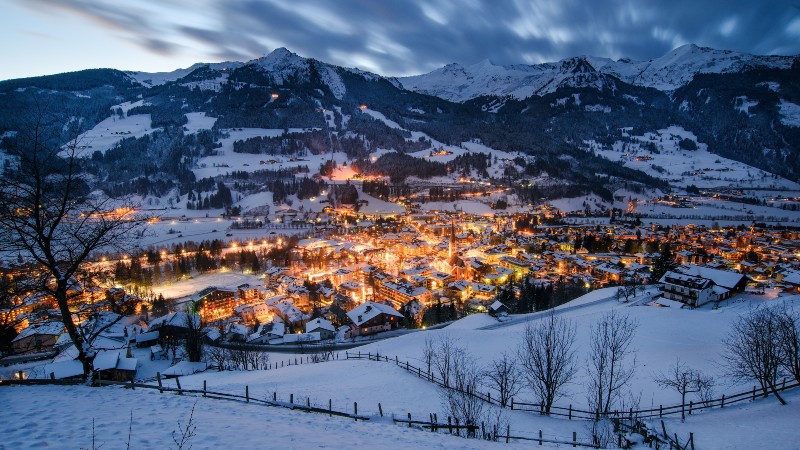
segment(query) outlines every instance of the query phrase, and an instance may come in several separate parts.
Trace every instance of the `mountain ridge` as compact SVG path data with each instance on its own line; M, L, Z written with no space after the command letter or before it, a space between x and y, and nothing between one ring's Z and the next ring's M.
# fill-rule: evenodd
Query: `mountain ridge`
M583 55L565 58L559 61L530 65L522 64L486 66L486 60L469 66L453 63L425 74L398 78L404 88L446 99L450 101L461 102L488 95L509 96L519 100L535 95L544 95L555 91L562 82L556 81L564 76L564 66L571 61L580 60L591 66L597 72L614 76L627 83L644 87L650 87L666 92L671 92L687 84L699 73L732 73L754 68L770 68L789 69L799 56L760 56L687 44L672 50L661 57L646 61L637 61L627 58L613 59Z

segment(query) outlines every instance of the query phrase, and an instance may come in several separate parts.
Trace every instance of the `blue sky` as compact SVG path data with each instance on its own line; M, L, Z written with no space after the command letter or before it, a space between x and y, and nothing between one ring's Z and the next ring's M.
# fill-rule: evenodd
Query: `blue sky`
M0 80L100 67L147 71L168 71L200 62L253 59L282 46L301 55L387 75L401 76L423 73L453 62L469 64L488 58L497 64L538 63L583 54L612 58L653 59L685 43L751 53L792 55L800 53L800 2L792 0L550 0L135 0L4 0L0 22Z

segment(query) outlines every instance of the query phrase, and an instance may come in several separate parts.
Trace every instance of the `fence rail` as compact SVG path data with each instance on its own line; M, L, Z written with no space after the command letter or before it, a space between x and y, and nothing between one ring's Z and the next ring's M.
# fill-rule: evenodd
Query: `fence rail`
M767 397L769 392L765 392L757 386L753 386L754 389L730 395L723 395L719 398L700 402L689 401L688 403L663 406L657 408L622 411L613 411L606 414L599 414L593 411L582 410L571 405L567 407L552 405L549 415L576 419L594 420L600 418L620 419L631 418L643 419L661 417L678 414L684 411L688 414L706 409L720 408L743 401L753 401L760 397ZM431 371L424 370L406 361L401 361L397 356L391 357L387 355L360 352L356 353L345 352L345 359L360 359L381 362L392 363L401 368L441 387L461 392L500 407L508 407L513 410L536 412L540 414L546 414L543 404L519 401L512 398L507 405L503 405L497 396L493 398L490 390L485 393L474 390L465 391L456 386L451 386ZM784 378L774 389L779 392L800 386L800 382Z

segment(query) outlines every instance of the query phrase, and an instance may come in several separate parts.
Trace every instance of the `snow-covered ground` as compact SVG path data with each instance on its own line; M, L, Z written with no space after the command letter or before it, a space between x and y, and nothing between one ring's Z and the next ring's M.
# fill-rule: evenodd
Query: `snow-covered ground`
M91 421L94 417L99 442L106 442L112 447L121 446L127 438L129 416L133 410L133 447L163 446L178 420L185 421L194 402L198 434L194 448L262 446L300 448L363 444L384 447L500 448L493 444L432 435L389 424L364 423L251 405L141 390L132 391L115 388L94 389L83 387L4 387L0 389L0 401L9 406L0 410L0 421L22 425L0 432L0 441L12 448L46 444L74 448L86 445L91 438ZM573 321L577 329L576 351L579 364L578 374L557 405L585 408L587 376L584 369L591 325L610 310L627 315L639 324L633 346L636 351L636 374L630 390L641 397L641 408L679 403L679 394L659 388L652 379L679 359L717 379L716 395L751 389L752 383L734 383L724 377L720 359L723 339L734 321L753 307L764 303L789 302L800 307L800 296L785 297L740 295L718 309L702 308L694 310L621 304L612 298L614 287L592 292L558 308L560 316ZM329 398L336 409L349 411L357 401L359 413L377 418L379 402L385 415L427 418L432 411L442 417L444 411L436 387L390 362L344 360L342 351L338 360L251 372L222 372L210 371L180 378L183 388L201 387L204 380L210 390L242 395L246 385L252 398L269 398L274 391L285 402L292 393L296 402L327 406ZM796 448L797 442L791 427L800 414L796 406L800 393L786 393L791 405L785 408L771 398L691 415L683 425L672 419L667 422L669 431L678 433L683 441L691 430L699 448L763 448ZM422 355L425 340L447 337L468 351L480 369L503 352L514 353L527 323L537 323L545 314L531 314L493 328L497 321L485 315L472 315L443 329L414 332L363 346L354 351L378 353L423 366ZM583 440L590 434L585 421L558 419L518 410L506 412L513 434L534 435L541 429L545 437L569 439L574 431ZM173 293L182 294L209 284L239 283L240 279L205 278L174 285ZM134 349L141 378L163 369L164 361L151 362L140 354L144 349ZM23 422L46 423L58 432L58 438L46 427L35 426L25 432ZM270 361L277 362L304 356L272 353ZM527 388L515 397L518 401L533 400Z
M95 151L99 151L103 153L125 138L140 138L159 129L151 129L151 118L150 114L139 114L123 117L113 115L100 122L90 130L80 135L77 141L82 156L90 157Z
M218 141L223 146L215 150L216 155L199 158L196 167L192 169L198 179L226 174L235 171L242 171L251 172L263 169L276 169L307 165L312 171L316 172L324 161L330 158L330 154L324 155L312 155L301 157L302 161L288 161L288 157L259 154L235 153L232 146L235 141L243 141L255 137L275 137L280 136L284 133L284 129L244 128L220 130L229 134L229 136ZM347 160L343 153L336 158L338 164ZM304 129L290 128L289 133L304 132ZM277 163L267 163L267 161L276 159ZM211 119L203 116L206 120Z
M92 433L93 423L96 448L126 449L130 427L130 448L175 448L171 433L185 428L194 407L192 418L195 435L188 443L194 449L228 448L233 449L281 448L286 449L333 448L394 448L403 449L436 448L491 449L527 447L519 443L508 445L427 432L389 423L357 422L342 418L292 411L287 409L168 394L142 389L132 391L120 388L93 388L81 386L61 387L52 386L22 387L0 387L0 421L5 424L0 433L0 449L44 448L93 448Z
M170 285L164 285L153 288L154 294L162 294L166 298L180 298L189 296L194 294L209 286L214 286L220 288L234 289L238 286L247 283L252 286L263 284L263 280L257 275L228 271L230 272L218 272L198 275L190 279L178 281Z
M200 130L208 129L212 128L217 119L218 118L212 117L208 117L205 112L194 112L185 114L188 120L188 121L184 128L187 133L194 133Z
M768 187L800 190L799 184L773 175L740 162L734 161L709 152L705 143L697 143L698 150L683 150L678 145L680 140L686 138L697 142L696 135L677 126L672 126L654 133L647 133L643 136L631 136L642 143L651 143L657 146L658 153L652 152L638 143L625 143L618 141L610 148L606 148L593 141L586 141L588 149L612 161L618 161L627 167L643 171L655 177L668 180L671 185L683 187L694 185L702 188L717 187Z

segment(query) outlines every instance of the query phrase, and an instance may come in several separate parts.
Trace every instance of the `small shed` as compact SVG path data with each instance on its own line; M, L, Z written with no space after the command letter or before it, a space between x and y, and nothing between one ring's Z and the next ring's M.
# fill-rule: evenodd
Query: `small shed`
M494 317L502 317L506 316L510 313L510 309L506 305L499 301L494 301L487 310L489 314Z

